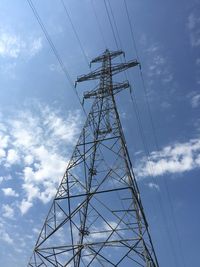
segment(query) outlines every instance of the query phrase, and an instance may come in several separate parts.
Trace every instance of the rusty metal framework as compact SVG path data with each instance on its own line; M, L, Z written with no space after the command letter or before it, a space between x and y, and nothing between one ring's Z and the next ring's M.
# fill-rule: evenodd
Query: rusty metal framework
M102 55L92 60L91 63L102 63L100 68L86 75L78 77L77 83L89 80L100 79L98 87L93 90L84 93L84 99L94 98L94 102L88 115L87 119L55 197L38 238L31 258L28 267L45 267L49 266L64 267L83 267L87 266L98 267L120 266L127 267L139 266L150 267L159 267L149 232L148 227L128 152L115 100L115 95L129 86L128 81L120 83L113 83L113 75L140 64L135 60L125 63L113 64L111 60L121 55L122 51L113 52L106 50Z

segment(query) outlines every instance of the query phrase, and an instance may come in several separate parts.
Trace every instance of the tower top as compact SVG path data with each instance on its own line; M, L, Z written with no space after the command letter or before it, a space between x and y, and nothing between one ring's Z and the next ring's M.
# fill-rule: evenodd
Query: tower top
M111 51L107 49L106 49L103 54L93 59L90 63L90 64L98 62L102 62L103 61L107 58L108 58L112 59L121 55L125 56L125 54L122 50L116 51Z
M130 86L127 80L121 83L108 83L107 80L110 79L112 80L112 76L128 69L135 66L140 65L138 61L136 59L126 62L122 63L112 64L112 60L117 57L121 55L125 55L125 54L122 50L116 51L110 51L106 49L103 54L93 59L90 64L95 63L102 63L102 66L93 71L88 74L79 76L75 84L85 81L99 79L100 83L97 87L90 91L88 91L84 93L84 97L85 99L97 97L104 97L108 96L112 94L116 94L122 90L130 87Z

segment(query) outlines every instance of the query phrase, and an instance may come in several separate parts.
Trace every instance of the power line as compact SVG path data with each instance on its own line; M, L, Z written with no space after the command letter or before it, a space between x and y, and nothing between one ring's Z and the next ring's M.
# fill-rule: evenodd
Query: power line
M114 40L118 51L119 49L120 51L118 43L114 29L111 19L108 9L106 2L106 0L104 0L104 3L107 15L111 28L113 34Z
M129 14L127 5L126 0L124 0L124 2L126 13L128 20L128 21L130 28L132 38L133 42L133 45L136 53L136 57L138 60L139 62L139 57L137 48L136 43L134 36L133 28L131 22L130 16Z
M51 38L48 32L39 15L32 1L33 0L27 0L28 3L33 12L34 15L42 30L51 48L59 63L61 67L61 68L65 75L71 87L75 93L76 97L77 97L80 104L82 108L85 115L87 116L87 114L82 103L77 91L73 83L73 81L62 60Z
M108 1L109 9L110 7L111 14L115 28L117 36L119 41L119 45L121 48L122 50L122 44L119 33L116 21L114 15L110 1Z
M147 160L150 164L150 153L145 139L146 139L143 132L143 128L140 116L139 111L135 97L135 95L130 92L132 105L133 105L139 127L139 130L144 148ZM105 0L104 1L105 7L113 35L115 43L118 49L119 49L118 41L117 40L113 25L111 19L111 17L112 15L112 17L115 28L119 42L119 43L122 48L122 45L117 25L112 8L110 2L108 2L109 6L111 12L111 16L110 15L108 9L107 5ZM134 37L133 31L130 18L127 7L126 3L125 1L126 10L130 26L131 26L131 32L137 59L140 62L137 49L136 43ZM145 89L148 109L149 110L150 118L153 129L154 134L155 136L155 127L153 123L153 120L152 115L150 109L150 105L148 99L146 90ZM146 89L145 86L143 75L141 70L140 68L140 73L143 83L143 88ZM166 222L166 216L161 206L160 205L160 210L162 211L163 219L164 217ZM152 168L152 167L151 163L150 166L153 175L154 172ZM124 74L127 80L127 74L125 71ZM171 238L170 238L170 242L173 247L173 244ZM135 104L134 106L133 96L135 100ZM170 237L168 228L167 229L168 234ZM176 255L174 254L175 259L176 259ZM161 205L161 203L159 200L159 204Z
M117 25L114 15L112 8L112 7L109 1L108 2L111 13L111 15L110 17L109 11L106 3L106 0L104 0L105 9L106 9L107 16L109 20L110 25L112 33L113 33L113 36L117 49L120 50L119 47L120 45L121 49L123 49L122 44L119 33L117 26ZM113 25L111 20L111 16L112 16L113 21L117 35L118 36L116 38L116 36ZM124 74L125 79L128 80L127 73L126 69L123 74ZM120 56L120 60L122 64L123 63L122 58L122 56ZM118 40L117 42L117 38L118 37ZM119 40L119 45L118 43Z
M146 87L142 70L140 68L140 74L142 82L142 86L144 91L146 102L150 118L152 130L153 130L153 134L156 147L157 150L160 151L158 140L156 132L155 125L152 114L149 101ZM173 209L172 202L168 186L166 181L164 180L166 179L161 179L165 181L164 182L166 188L167 194L169 201L171 212L175 229L177 237L177 240L178 242L181 255L181 258L184 265L185 267L185 262L182 250L179 233L175 218ZM135 41L133 28L130 17L127 5L126 0L124 0L124 3L130 29L132 39L133 43L133 46L135 50L138 61L140 62L139 55L137 48L136 41Z
M107 44L102 30L101 25L98 18L96 10L94 4L93 0L90 0L92 5L91 5L96 19L100 34L105 47L106 48L107 48Z
M90 69L90 64L87 56L84 49L78 34L72 20L70 15L68 11L65 3L64 0L60 0L65 11L65 13L72 27L74 33L76 37L79 44L81 50L84 56L85 60L87 63L87 64L89 67Z
M151 169L151 173L153 176L154 170L153 172L153 167L150 161L150 154L145 137L141 119L140 116L139 109L137 105L136 99L134 94L131 93L131 90L130 93L132 105L135 113L138 124L139 132L141 136L142 142L144 149L147 161L148 161ZM104 2L106 9L107 15L109 19L110 24L114 39L117 48L119 47L112 22L109 13L105 0L104 1ZM121 48L122 48L122 45L117 25L112 8L111 4L108 1L110 9L116 32L117 32L117 34ZM160 210L161 210L164 221L166 221L166 216L161 206L160 206ZM124 74L126 79L128 74L127 74L125 70ZM157 202L161 205L161 202L159 201ZM135 100L135 105L133 99L133 97ZM168 227L166 230L168 230L167 232L169 232ZM173 243L171 242L171 243L173 247ZM177 257L174 254L175 258ZM170 238L170 242L171 240Z
M144 148L149 155L149 151L146 143L145 138L142 127L141 119L139 113L139 109L137 105L137 103L135 100L135 106L133 102L133 96L135 99L135 95L134 94L132 95L131 93L131 99L134 106L135 111L139 126L140 130L140 132L142 139L144 147ZM113 20L116 30L118 37L119 42L121 47L122 47L122 43L120 37L117 25L114 15L112 8L112 7L109 1L108 1L112 16ZM128 81L127 74L128 76L128 74L125 70L125 76ZM113 31L113 36L115 36L114 32ZM110 23L112 26L111 20ZM104 1L105 3L105 0ZM116 41L116 38L115 39Z
M48 33L38 13L33 4L32 0L27 0L27 1L33 12L33 13L37 20L47 40L50 45L51 48L59 63L70 84L72 88L73 87L73 82L63 62L57 50Z
M137 105L137 103L135 100L135 104L134 106L133 96L135 99L135 95L134 94L132 95L131 93L131 98L134 108L135 112L138 122L139 127L142 140L145 152L146 152L146 155L150 155L145 138L143 131L143 129L141 119L139 113L139 109ZM115 26L118 37L119 42L122 49L122 45L118 29L117 25L112 8L112 7L109 1L108 2L112 16L113 21ZM114 39L116 44L117 47L118 45L117 39L114 32L114 27L113 29L112 24L111 19L109 20L113 34ZM127 75L128 75L126 71L124 72L125 76L128 81ZM108 17L110 18L108 9L106 9ZM106 4L105 0L104 1L105 7L106 5Z
M149 170L149 174L151 177L154 173L154 170L153 165L150 159L151 159L150 151L149 150L147 144L146 139L144 135L142 123L135 95L134 93L130 93L132 105L133 108L138 122L140 135L141 135L142 143L144 148L145 154L145 158L149 164L150 172ZM158 203L163 219L164 223L165 222L167 221L167 217L164 211L163 207L162 200L159 194L158 195L159 200ZM167 236L169 240L170 245L173 247L173 244L169 230L167 225L165 228ZM177 258L174 249L171 250L175 261L176 266L178 266L177 262Z

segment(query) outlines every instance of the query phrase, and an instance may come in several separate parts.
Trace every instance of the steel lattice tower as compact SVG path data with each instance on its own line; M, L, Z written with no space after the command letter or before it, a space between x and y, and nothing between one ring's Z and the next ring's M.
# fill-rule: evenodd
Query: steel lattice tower
M152 267L159 267L156 257L149 232L148 227L128 152L115 100L115 95L124 89L129 87L128 81L120 83L113 83L112 76L129 68L140 65L135 59L126 63L112 64L112 60L124 53L121 51L111 52L107 49L102 55L92 60L91 63L101 63L102 67L84 76L78 77L77 83L100 78L99 86L93 90L84 93L84 99L93 98L94 102L92 106L75 148L44 224L37 240L32 257L28 265L30 267L43 267L50 266L63 267L67 266L74 267L83 267L87 266L98 267L120 266L127 267L139 266Z

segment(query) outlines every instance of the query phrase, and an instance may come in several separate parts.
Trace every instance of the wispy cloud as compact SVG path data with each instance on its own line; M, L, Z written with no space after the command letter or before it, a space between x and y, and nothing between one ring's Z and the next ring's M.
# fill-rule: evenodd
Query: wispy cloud
M171 70L170 69L168 60L166 56L164 55L163 54L159 45L155 43L151 45L146 49L147 56L148 62L147 60L148 66L147 73L150 78L154 78L159 77L160 80L164 83L168 83L172 81L173 79L173 74Z
M155 41L151 37L147 35L143 35L140 41L142 50L143 57L143 61L142 68L144 68L145 81L147 94L150 101L152 102L156 101L159 102L160 107L164 109L171 107L172 99L172 95L174 96L175 89L174 83L175 85L174 75L173 64L169 54L167 53L163 44ZM159 93L155 91L161 86L167 89L168 94L163 93L166 90L160 90Z
M2 190L5 196L18 197L19 195L19 194L15 192L16 191L11 188L2 188Z
M2 207L2 216L6 218L12 219L14 216L14 210L11 206L7 204L3 204Z
M7 243L8 244L13 244L14 241L13 240L7 232L3 224L3 223L0 222L0 240L1 240Z
M21 191L19 192L12 191L12 189L8 187L3 189L5 195L15 196L20 195L18 207L23 215L33 206L34 199L38 199L45 203L49 201L55 193L55 190L65 170L69 156L66 149L75 141L79 132L80 118L80 113L77 111L68 113L66 117L61 116L60 112L49 107L47 105L37 104L34 110L25 110L16 114L11 118L6 121L2 121L1 124L4 125L4 132L0 131L0 137L2 141L0 145L0 164L3 171L8 173L11 172L18 180L21 186ZM17 171L13 174L13 166L16 166ZM5 179L2 179L3 184Z
M192 108L196 108L200 106L200 96L199 92L195 91L192 92L187 95L187 97L189 100L192 107Z
M1 28L0 31L0 56L2 57L6 57L16 59L21 56L26 56L31 57L37 54L42 48L42 41L41 37L22 37L20 34L14 33L11 31L5 30Z
M159 185L151 182L147 184L149 188L154 189L158 191L160 190L160 189Z
M200 106L200 94L197 94L193 96L191 100L191 104L193 108L195 108L199 106Z
M33 206L32 202L26 201L28 200L23 199L20 204L19 207L20 210L22 215L25 215L23 214L27 213L28 210Z
M7 152L7 164L10 165L17 164L20 160L20 158L17 151L13 149L9 149Z
M166 174L182 173L188 171L198 168L200 168L200 139L192 139L185 143L176 143L173 145L164 147L162 150L158 151L151 152L148 160L145 158L142 159L136 168L136 171L138 178L146 177L151 176L158 176Z
M189 31L190 41L190 43L192 47L196 47L200 46L200 16L196 14L194 13L196 12L193 12L189 14L187 22L187 27Z

